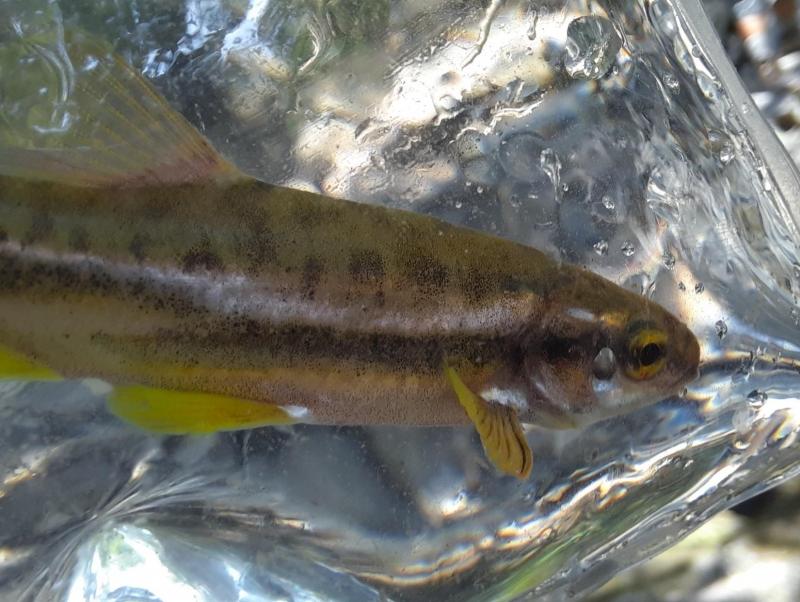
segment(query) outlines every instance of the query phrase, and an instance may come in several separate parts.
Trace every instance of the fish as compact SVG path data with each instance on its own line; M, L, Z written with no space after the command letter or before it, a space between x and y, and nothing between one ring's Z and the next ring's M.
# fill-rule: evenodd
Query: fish
M697 375L701 349L690 328L663 307L585 269L555 260L534 248L420 214L273 185L241 173L106 44L80 32L70 32L62 44L74 70L69 97L72 125L59 144L7 143L0 147L0 377L35 380L98 378L111 384L108 406L116 415L151 432L178 434L205 433L298 423L345 425L474 426L490 461L501 473L523 479L530 475L534 460L523 424L561 429L579 428L679 394ZM35 57L39 47L19 41Z

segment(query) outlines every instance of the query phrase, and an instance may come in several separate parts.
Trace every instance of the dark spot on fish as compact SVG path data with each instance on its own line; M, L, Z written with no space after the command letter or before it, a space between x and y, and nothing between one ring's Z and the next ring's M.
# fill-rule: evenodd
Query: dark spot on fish
M56 289L60 289L66 291L70 291L79 285L79 276L75 272L75 271L64 265L60 264L55 264L50 270L50 277L54 284Z
M348 269L351 276L356 283L363 284L382 285L385 274L384 260L380 253L373 250L361 250L350 253Z
M423 254L419 254L411 257L406 263L405 275L424 291L430 293L443 290L447 285L449 281L449 273L447 267L431 255Z
M461 284L462 290L468 302L472 304L478 304L485 300L491 293L493 289L493 280L484 273L477 269L471 268L462 279Z
M181 262L183 271L190 273L202 269L209 271L218 271L222 269L223 265L221 258L214 252L204 245L193 248L183 255Z
M291 207L291 219L301 230L323 225L333 225L339 221L339 212L335 208L323 201L303 201L299 202L294 202Z
M505 274L500 277L500 287L503 292L515 293L523 291L526 288L524 284L517 276L510 274Z
M140 211L145 218L152 221L160 221L169 215L174 205L174 197L171 195L167 196L161 195L154 195L139 200ZM174 193L177 191L170 191Z
M324 269L324 265L321 259L315 256L308 256L305 261L302 272L302 286L303 294L310 299L314 299L315 290L321 279Z
M1 228L0 229L0 243L6 242L8 239L8 235L5 229Z
M277 261L277 250L274 236L269 224L269 212L257 202L262 195L254 196L251 191L234 187L225 197L224 201L230 208L232 218L241 225L237 227L239 233L234 242L233 249L235 256L241 259L244 268L252 275L258 274L266 265ZM270 186L258 183L259 189L263 187L271 191Z
M93 270L89 275L87 281L87 285L94 291L107 294L113 292L116 288L116 282L107 272L99 270Z
M145 282L142 278L138 278L129 283L129 287L130 295L137 298L141 297L146 292L146 286Z
M375 296L375 300L377 307L381 308L385 306L385 293L381 290L380 290L376 292Z
M146 234L136 233L133 237L128 247L129 251L136 260L141 263L146 259L146 248L150 243L150 238Z
M18 288L21 284L21 280L22 272L19 264L14 257L8 257L0 254L0 290L9 292Z
M76 226L70 231L68 239L68 245L71 250L82 253L88 251L89 247L89 238L87 230L81 226Z
M258 273L266 264L273 263L277 260L277 255L276 246L272 238L272 233L268 230L264 230L259 232L253 232L240 241L237 246L237 252L247 260L247 268L252 273Z
M54 229L54 222L51 216L45 212L37 212L32 218L31 224L29 229L25 235L22 242L25 244L33 244L47 238L51 235Z

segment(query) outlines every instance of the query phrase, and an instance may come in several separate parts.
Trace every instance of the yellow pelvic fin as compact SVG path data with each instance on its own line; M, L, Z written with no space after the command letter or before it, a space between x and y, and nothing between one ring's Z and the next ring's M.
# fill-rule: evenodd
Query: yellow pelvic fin
M63 47L55 39L50 43L22 38L0 47L0 69L8 72L0 84L0 94L9 106L27 107L36 101L36 88L59 91L58 98L46 98L15 119L0 120L0 174L84 187L164 185L238 177L239 172L213 149L209 142L163 99L145 79L113 52L108 44L75 31L65 33ZM29 85L16 85L21 80Z
M529 477L532 467L532 454L514 409L500 404L489 402L474 394L464 383L456 371L445 364L445 374L459 401L476 428L488 457L502 472L523 479Z
M109 398L109 408L118 416L146 430L172 434L192 434L245 429L271 425L288 424L296 422L286 411L277 405L216 394L181 391L134 386L116 387Z
M60 376L55 372L48 368L0 344L0 379L25 380L59 380Z

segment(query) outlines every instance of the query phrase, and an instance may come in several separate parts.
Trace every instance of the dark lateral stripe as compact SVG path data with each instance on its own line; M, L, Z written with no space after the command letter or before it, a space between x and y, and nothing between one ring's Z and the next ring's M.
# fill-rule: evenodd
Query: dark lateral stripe
M512 352L509 341L489 334L482 336L457 333L446 337L380 332L367 333L303 322L275 323L255 319L245 314L222 314L192 298L196 291L182 282L155 282L147 278L145 270L133 270L137 277L126 276L103 268L100 262L88 260L74 263L55 259L37 260L35 255L12 251L6 246L0 246L0 294L12 292L43 298L52 297L61 300L68 294L75 295L78 304L81 297L115 298L138 306L172 314L176 319L176 331L161 332L157 340L126 340L123 345L141 349L150 358L162 355L167 362L203 362L204 358L215 357L222 365L235 360L256 368L264 364L275 366L296 365L300 362L341 361L374 366L380 365L394 371L423 371L440 370L444 356L468 359L477 364L491 362ZM184 330L188 324L203 335L188 334ZM97 342L102 343L103 337L99 335Z
M487 363L509 356L509 342L499 339L458 336L441 337L407 336L397 334L352 332L309 324L293 323L277 325L266 324L247 318L216 319L210 326L212 330L201 336L179 332L161 332L155 337L117 341L107 340L105 344L131 349L138 348L143 357L162 357L165 362L205 363L212 357L215 365L254 369L269 367L291 367L306 364L310 365L343 363L360 365L367 369L384 369L394 372L440 372L444 357L469 359L476 364Z

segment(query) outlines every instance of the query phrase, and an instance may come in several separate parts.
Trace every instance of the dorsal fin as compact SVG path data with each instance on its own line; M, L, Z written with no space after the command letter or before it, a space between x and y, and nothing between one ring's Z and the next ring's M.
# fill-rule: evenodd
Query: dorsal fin
M34 131L26 122L20 129L13 116L0 120L1 133L6 142L0 146L0 175L58 182L75 186L138 186L236 178L240 173L216 152L208 141L165 101L143 77L123 61L104 43L76 31L66 35L61 59L56 59L44 46L21 39L9 44L16 46L10 57L19 60L25 57L32 61L40 60L51 63L68 58L68 65L57 66L71 75L42 85L62 85L64 99L60 111L67 116L60 127L51 132Z

